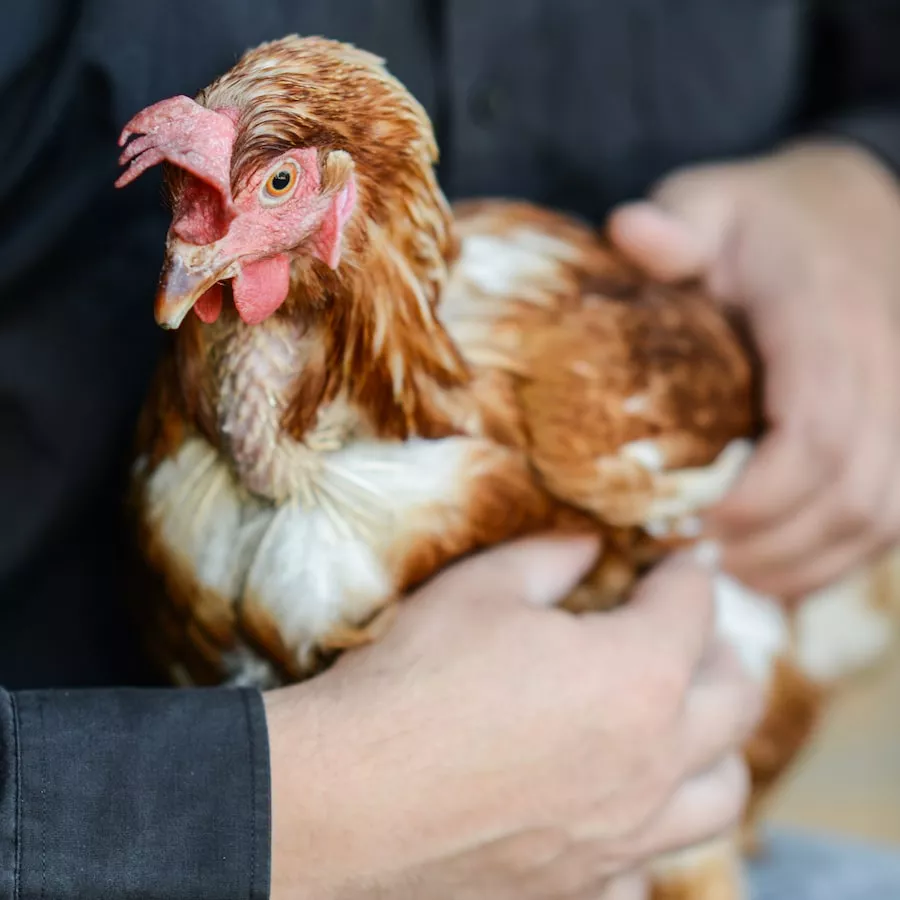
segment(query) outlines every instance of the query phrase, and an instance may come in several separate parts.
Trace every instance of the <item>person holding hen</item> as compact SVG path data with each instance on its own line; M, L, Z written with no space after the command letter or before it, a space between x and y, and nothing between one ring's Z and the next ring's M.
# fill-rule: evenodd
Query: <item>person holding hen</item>
M524 196L604 222L622 252L663 280L701 279L714 295L744 311L765 363L768 434L733 494L708 517L727 569L767 594L797 598L878 555L900 535L900 406L895 395L900 291L900 74L891 55L899 24L890 6L873 2L721 4L649 2L488 4L335 2L115 4L110 0L63 0L8 9L0 66L3 165L0 186L9 221L1 239L4 498L8 524L0 546L4 587L0 614L0 898L211 897L617 898L642 896L645 861L728 831L739 817L747 782L737 751L760 714L758 688L714 635L710 576L698 562L675 557L644 582L627 609L575 619L550 609L591 565L599 549L590 541L531 540L483 554L448 570L412 596L388 635L307 684L273 691L124 689L146 678L123 623L116 567L120 464L159 344L145 312L167 223L153 182L113 196L116 134L133 113L161 97L200 89L250 45L291 32L327 34L383 54L432 115L444 154L440 177L450 196ZM900 863L885 853L823 849L789 837L753 875L756 896L888 897L900 890Z

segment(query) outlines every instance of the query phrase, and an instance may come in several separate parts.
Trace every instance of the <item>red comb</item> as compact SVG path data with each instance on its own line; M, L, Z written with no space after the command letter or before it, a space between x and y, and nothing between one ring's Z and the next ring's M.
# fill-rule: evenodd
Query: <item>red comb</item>
M187 96L177 96L156 103L135 115L124 127L118 142L124 149L119 160L120 165L128 166L115 183L117 187L124 187L154 165L167 161L189 172L215 189L221 195L223 210L234 218L230 187L230 163L235 134L235 124L228 115L203 107Z

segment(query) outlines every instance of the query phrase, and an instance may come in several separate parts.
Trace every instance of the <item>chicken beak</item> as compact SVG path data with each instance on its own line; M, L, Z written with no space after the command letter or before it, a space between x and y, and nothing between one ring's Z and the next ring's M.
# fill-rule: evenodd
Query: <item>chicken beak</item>
M165 329L177 329L201 296L220 280L232 275L230 261L223 263L217 260L217 245L198 246L175 240L170 240L155 300L155 317L158 324Z

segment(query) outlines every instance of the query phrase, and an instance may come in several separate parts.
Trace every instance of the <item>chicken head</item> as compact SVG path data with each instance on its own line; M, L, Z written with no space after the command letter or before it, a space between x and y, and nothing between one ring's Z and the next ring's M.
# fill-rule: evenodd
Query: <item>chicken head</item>
M232 184L231 161L240 112L231 108L208 109L184 95L159 102L137 114L125 127L119 140L124 149L119 162L128 166L116 184L124 187L147 169L163 161L180 171L173 183L173 216L155 308L157 323L166 328L177 328L191 309L207 324L218 319L223 303L222 283L230 279L235 308L245 323L252 325L264 321L281 306L289 292L291 258L298 254L309 254L333 269L340 263L343 231L357 203L353 159L342 150L325 152L313 147L291 148Z

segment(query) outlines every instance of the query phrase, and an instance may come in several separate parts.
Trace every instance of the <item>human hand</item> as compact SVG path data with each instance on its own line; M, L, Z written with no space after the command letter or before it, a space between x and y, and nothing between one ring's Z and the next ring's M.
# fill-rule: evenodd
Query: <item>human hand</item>
M771 428L732 494L708 515L708 525L722 545L724 566L748 585L786 599L796 599L831 582L889 548L900 536L900 318L900 192L894 178L866 151L847 146L806 143L748 163L703 166L675 173L660 184L648 202L624 205L609 219L612 238L632 259L667 281L700 276L716 296L745 310L765 366L765 406Z
M630 877L647 858L712 837L736 822L746 797L746 775L738 750L760 714L760 696L730 651L714 639L710 578L684 559L670 562L643 584L628 607L608 613L577 617L548 607L562 599L593 561L594 547L589 541L533 540L498 548L449 569L409 599L389 633L375 645L347 654L316 680L267 694L273 780L273 900L304 898L444 900L596 900L606 888L623 897L639 897L640 881Z

